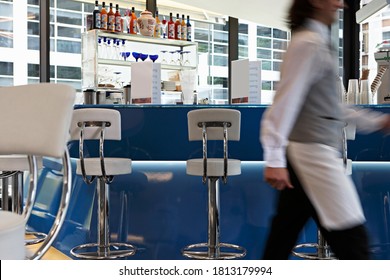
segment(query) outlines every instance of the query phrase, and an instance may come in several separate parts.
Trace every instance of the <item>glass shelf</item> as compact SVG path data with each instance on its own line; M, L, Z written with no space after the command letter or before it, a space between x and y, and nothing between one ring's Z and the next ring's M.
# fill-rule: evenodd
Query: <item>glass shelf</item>
M130 41L138 42L142 43L155 44L169 46L176 46L181 47L196 46L198 42L185 41L168 39L158 38L140 35L136 35L125 33L116 32L112 32L101 30L91 30L86 32L95 32L99 37L103 37L119 39L124 39Z
M104 65L126 66L130 66L130 68L133 63L137 63L133 61L116 60L112 59L103 59L99 58L98 61L99 64ZM172 70L192 70L197 68L194 66L186 66L167 64L161 64L161 69Z

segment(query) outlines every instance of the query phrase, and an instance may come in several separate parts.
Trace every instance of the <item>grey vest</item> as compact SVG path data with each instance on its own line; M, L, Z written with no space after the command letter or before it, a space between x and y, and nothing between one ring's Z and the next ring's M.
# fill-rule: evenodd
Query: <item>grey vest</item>
M289 140L297 142L311 142L325 144L340 149L342 141L342 130L345 124L342 118L342 113L340 105L340 96L337 90L337 78L335 62L329 46L325 46L320 54L324 57L323 64L318 66L324 69L322 77L311 85L309 89L300 112L289 136Z

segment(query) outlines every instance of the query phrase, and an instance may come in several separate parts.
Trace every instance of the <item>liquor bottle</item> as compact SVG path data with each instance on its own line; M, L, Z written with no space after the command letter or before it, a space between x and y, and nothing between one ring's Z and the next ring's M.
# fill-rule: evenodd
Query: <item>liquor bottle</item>
M178 13L176 18L175 25L175 39L177 40L181 40L181 26L180 17Z
M159 38L161 37L161 22L159 18L158 11L159 10L156 10L155 15L155 20L156 20L154 33L154 37Z
M173 16L171 12L170 14L170 18L168 22L168 39L175 39L175 22L173 20Z
M137 34L137 17L135 13L135 9L133 6L131 12L130 29L130 33L133 34Z
M115 31L118 32L122 32L123 28L123 23L121 15L119 11L119 6L120 5L116 4L115 21Z
M190 22L190 18L188 14L187 17L187 41L192 41L192 27Z
M126 9L123 22L123 32L128 33L130 33L130 27L131 15L131 11L128 9Z
M181 40L187 41L185 40L187 40L187 27L184 14L182 14L181 27Z
M105 8L105 2L102 2L102 8L100 14L101 12L101 29L106 30L107 30L108 24L108 19L107 10Z
M113 11L113 5L114 4L110 3L110 6L108 14L108 25L107 29L110 31L115 32L115 13Z
M100 29L101 27L101 14L99 8L98 1L95 1L95 7L93 13L93 29Z

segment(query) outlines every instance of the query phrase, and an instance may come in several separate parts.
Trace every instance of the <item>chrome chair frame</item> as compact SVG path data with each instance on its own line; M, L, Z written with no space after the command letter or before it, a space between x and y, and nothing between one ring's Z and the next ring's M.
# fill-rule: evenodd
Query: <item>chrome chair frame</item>
M128 257L134 255L136 251L136 246L126 243L110 242L109 221L109 184L112 183L114 176L107 176L104 160L104 134L105 128L111 126L110 122L85 121L77 124L81 129L80 133L79 146L80 165L83 179L86 184L91 185L95 180L97 176L92 176L88 178L85 168L84 145L84 132L85 127L100 127L99 154L102 176L98 176L97 188L98 210L98 214L97 243L91 243L83 244L73 247L70 252L73 256L82 259L89 259L91 260L98 259L102 260L107 259L115 259ZM81 252L90 248L97 248L97 252ZM120 246L125 248L123 250L119 250Z

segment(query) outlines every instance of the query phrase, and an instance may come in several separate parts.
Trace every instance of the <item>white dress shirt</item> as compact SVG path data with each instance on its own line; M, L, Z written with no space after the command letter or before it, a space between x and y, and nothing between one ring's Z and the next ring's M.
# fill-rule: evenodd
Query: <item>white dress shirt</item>
M307 28L314 32L315 36L302 36L298 33L292 39L284 58L281 70L281 78L275 95L273 104L265 111L261 123L260 138L264 152L264 159L268 167L286 167L286 149L289 135L306 97L309 87L322 75L320 46L325 44L330 45L330 31L328 27L322 23L314 20L309 20L306 25ZM359 132L368 133L378 130L384 121L384 117L381 113L368 110L359 110L348 107L340 102L346 122L355 124Z

